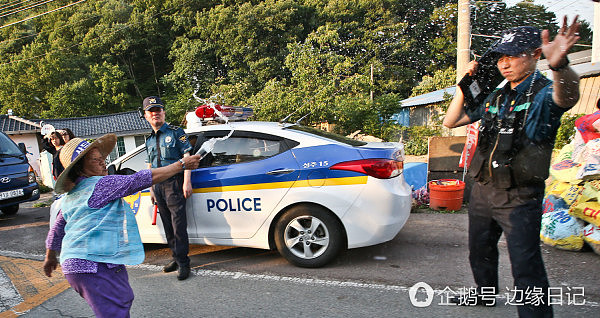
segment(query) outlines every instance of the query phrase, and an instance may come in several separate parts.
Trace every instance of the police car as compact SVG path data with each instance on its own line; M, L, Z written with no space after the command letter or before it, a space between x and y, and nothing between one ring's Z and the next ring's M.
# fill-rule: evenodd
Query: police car
M211 152L202 161L199 169L192 171L193 194L187 204L188 231L190 243L198 244L240 246L267 249L276 249L290 262L301 267L320 267L334 259L338 253L346 248L364 247L388 241L394 238L406 222L411 208L411 188L403 177L403 149L401 143L365 143L305 126L267 122L234 122L229 124L201 126L186 131L194 147L193 154L208 140L219 138ZM150 201L149 188L125 199L134 210L143 243L166 243L160 218L155 218L153 206ZM147 167L145 146L143 145L108 165L109 173L132 173Z

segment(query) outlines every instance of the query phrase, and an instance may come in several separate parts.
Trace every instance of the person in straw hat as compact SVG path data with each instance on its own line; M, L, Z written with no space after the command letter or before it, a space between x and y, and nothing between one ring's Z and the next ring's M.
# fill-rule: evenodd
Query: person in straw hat
M200 156L189 156L169 165L160 168L143 170L131 175L107 175L105 160L116 144L116 134L107 134L90 143L80 138L71 139L61 150L60 160L65 168L58 178L55 188L56 193L66 193L55 223L49 231L46 241L46 255L43 267L45 273L49 278L58 265L57 251L60 251L60 262L64 275L70 284L88 303L97 317L128 317L134 296L129 282L125 265L140 264L144 259L144 251L138 230L136 220L129 205L122 198L149 187L187 169L194 169L198 167Z

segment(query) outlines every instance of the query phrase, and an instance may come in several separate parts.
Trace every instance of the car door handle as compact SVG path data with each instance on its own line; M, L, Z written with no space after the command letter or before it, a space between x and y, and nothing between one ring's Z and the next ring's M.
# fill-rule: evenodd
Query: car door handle
M294 169L276 169L278 170L273 170L266 173L269 175L274 175L287 174L291 173L295 171Z

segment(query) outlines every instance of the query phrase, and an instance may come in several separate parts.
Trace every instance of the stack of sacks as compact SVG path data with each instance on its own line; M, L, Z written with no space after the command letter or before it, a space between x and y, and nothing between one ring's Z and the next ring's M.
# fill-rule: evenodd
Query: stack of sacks
M576 251L582 250L585 241L600 255L600 139L591 140L586 144L576 138L574 142L565 146L553 160L550 171L553 182L547 187L543 205L544 211L540 236L543 243L562 249Z

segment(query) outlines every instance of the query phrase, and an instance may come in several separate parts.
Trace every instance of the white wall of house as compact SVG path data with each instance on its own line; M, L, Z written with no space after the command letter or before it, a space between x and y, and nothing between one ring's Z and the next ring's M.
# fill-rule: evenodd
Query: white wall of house
M26 156L27 156L29 163L33 168L38 176L41 176L41 172L39 162L40 153L37 139L36 134L22 134L20 135L8 135L16 144L23 143L25 144L27 152Z
M136 148L135 141L135 137L133 136L124 136L124 140L125 148L126 153Z

